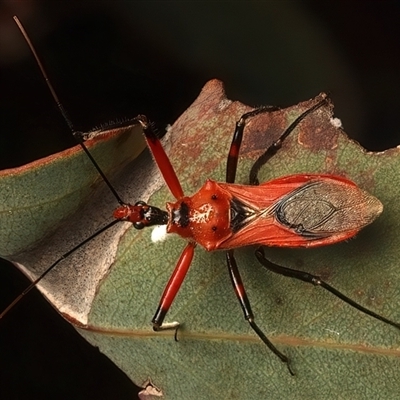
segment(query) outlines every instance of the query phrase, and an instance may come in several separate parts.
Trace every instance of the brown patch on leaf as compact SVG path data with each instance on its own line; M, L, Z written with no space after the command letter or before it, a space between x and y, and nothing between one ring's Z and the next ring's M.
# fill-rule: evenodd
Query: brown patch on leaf
M171 144L169 155L174 164L178 176L184 175L184 179L194 187L199 187L206 177L212 177L213 172L226 160L236 123L244 113L249 112L251 108L239 102L227 100L221 81L213 80L205 85L198 97L176 122L171 129L170 133L174 140ZM326 97L323 93L313 99L300 103L294 106L271 112L266 112L248 119L245 127L243 140L239 156L259 157L280 136L297 117ZM328 101L327 105L307 116L298 126L298 143L316 152L323 150L334 150L337 146L337 139L340 131L331 122L332 111L333 107ZM198 164L196 170L188 174L194 163ZM331 154L332 164L334 164L335 156ZM213 153L215 157L206 157ZM175 165L174 160L180 160Z
M176 138L171 145L169 155L172 161L179 160L174 166L178 176L187 175L186 180L197 186L204 181L205 177L211 176L214 170L225 161L231 140L234 132L236 119L251 108L236 101L227 100L222 82L213 79L205 85L198 97L174 124L170 132L172 137ZM195 162L199 167L192 175L187 174ZM207 158L207 154L217 154L212 158ZM203 165L200 161L205 160Z
M333 106L330 102L327 106L320 109L301 122L300 127L300 132L298 136L298 143L303 146L315 152L334 150L337 146L339 132L337 127L333 125L331 118Z
M326 95L322 93L314 99L300 103L294 106L272 112L263 113L250 119L247 124L245 130L245 137L240 154L244 155L248 153L257 156L266 150L288 127L297 117L326 97ZM332 109L333 107L329 102L327 105L307 116L299 125L298 143L303 146L317 152L323 150L332 150L336 148L339 131L331 122Z

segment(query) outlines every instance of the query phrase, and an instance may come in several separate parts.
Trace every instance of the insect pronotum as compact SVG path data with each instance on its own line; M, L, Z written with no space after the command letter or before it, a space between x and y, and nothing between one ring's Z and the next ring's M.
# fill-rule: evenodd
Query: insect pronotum
M244 129L248 120L259 114L277 111L277 107L260 107L241 116L237 121L227 159L226 182L207 180L200 190L192 196L185 195L173 167L147 117L139 115L134 120L141 125L148 146L169 189L175 200L166 204L166 211L139 200L133 205L124 202L110 183L86 147L81 133L74 131L31 43L18 19L14 18L34 55L54 99L76 138L119 203L114 212L114 221L97 231L58 259L0 314L0 319L63 259L104 231L120 221L130 221L136 229L159 225L167 225L167 233L176 233L186 240L186 245L165 288L157 309L151 322L154 330L175 329L175 337L180 322L164 322L166 315L182 283L191 264L196 246L200 245L208 251L221 250L226 251L226 262L231 282L244 314L245 319L264 344L287 366L290 374L294 375L289 358L274 346L256 323L235 259L234 249L251 245L256 247L255 256L262 266L272 272L319 286L360 311L400 330L400 325L360 305L328 284L318 276L272 263L265 256L263 246L296 247L314 247L332 244L351 238L365 226L374 221L384 208L378 199L361 189L353 182L343 176L323 174L300 174L285 176L260 184L258 177L259 169L276 155L285 140L303 120L329 102L326 97L301 114L285 129L277 140L270 145L254 164L250 172L249 185L236 185L235 181L239 155Z

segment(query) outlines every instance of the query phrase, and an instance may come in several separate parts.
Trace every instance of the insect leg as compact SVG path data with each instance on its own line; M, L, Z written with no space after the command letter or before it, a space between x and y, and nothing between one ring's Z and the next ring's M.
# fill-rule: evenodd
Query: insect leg
M277 111L280 107L270 106L263 106L247 113L243 114L239 120L237 121L230 148L228 155L226 171L226 183L234 183L235 181L237 167L238 161L238 157L243 136L243 133L246 122L247 119L252 117L261 113Z
M257 249L255 254L259 262L267 269L278 274L300 280L323 288L353 307L362 312L383 322L400 329L400 324L390 320L362 306L340 292L316 276L309 273L281 266L273 263L265 257L263 249L261 247Z
M251 308L250 304L241 279L234 256L234 251L232 250L226 252L227 263L230 276L234 289L243 311L245 318L256 333L272 352L278 356L282 361L286 363L291 374L294 375L289 365L289 359L276 348L259 328L254 321L254 317ZM264 112L270 112L278 110L280 108L273 106L265 106L243 114L239 120L237 121L227 159L226 174L226 183L234 183L235 181L239 154L242 141L245 124L247 119Z
M192 261L196 244L193 242L189 242L183 251L171 276L165 288L156 312L152 320L153 328L156 331L171 329L175 329L175 340L176 338L176 333L179 326L179 322L163 323L165 317L170 307L178 292Z
M259 185L258 175L259 171L263 165L267 163L277 152L281 147L283 142L289 135L299 124L305 117L328 103L330 101L326 98L325 98L304 112L291 123L277 140L272 143L267 149L256 161L252 167L250 171L249 178L249 183L252 185Z
M180 199L184 196L182 188L178 178L170 161L161 143L154 130L151 122L144 115L140 115L135 118L142 126L145 137L147 144L151 151L159 169L163 177L165 182L173 195L176 199Z
M283 362L286 363L288 369L291 375L295 375L291 367L289 358L279 351L266 336L257 325L254 320L254 316L251 308L250 303L244 288L243 284L237 265L234 255L232 250L226 252L226 256L228 269L232 284L234 288L237 297L243 310L245 319L248 321L251 327L268 348Z

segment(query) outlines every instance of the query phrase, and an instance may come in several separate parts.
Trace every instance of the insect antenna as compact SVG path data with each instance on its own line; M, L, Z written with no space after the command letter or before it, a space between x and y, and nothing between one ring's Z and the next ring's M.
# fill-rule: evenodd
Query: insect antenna
M29 37L20 21L17 16L13 16L13 18L29 47L33 55L49 89L53 98L54 99L59 110L71 131L72 134L91 161L98 172L117 200L120 205L126 204L121 198L104 173L93 157L84 143L83 134L80 132L75 130L71 121L64 107L60 101L49 79L41 61Z
M35 287L47 274L63 260L69 256L84 245L99 235L121 221L117 220L113 220L113 221L106 225L101 228L91 235L74 247L65 253L60 257L26 288L22 293L15 298L5 310L0 313L0 319L4 317L19 301Z
M72 133L95 167L121 206L125 204L107 178L83 142L83 136L81 132L75 130L71 121L65 109L61 103L52 85L49 80L46 72L41 61L38 56L35 49L18 17L14 16L13 18L32 52L37 63L56 104ZM61 256L26 288L25 290L10 303L5 310L0 313L0 320L23 298L51 271L63 260L93 239L119 222L121 220L116 219L99 229L84 240L68 251Z

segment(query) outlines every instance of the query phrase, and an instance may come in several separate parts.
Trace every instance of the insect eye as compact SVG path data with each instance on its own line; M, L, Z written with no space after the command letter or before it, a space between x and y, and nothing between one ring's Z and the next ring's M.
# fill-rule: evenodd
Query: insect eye
M217 230L217 226L214 226L211 228L213 232L216 232Z
M213 194L211 197L212 200L217 200L217 198L218 198L216 194Z
M137 222L133 224L134 228L138 230L140 230L144 228L146 226L142 223L144 222Z

